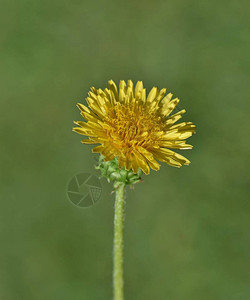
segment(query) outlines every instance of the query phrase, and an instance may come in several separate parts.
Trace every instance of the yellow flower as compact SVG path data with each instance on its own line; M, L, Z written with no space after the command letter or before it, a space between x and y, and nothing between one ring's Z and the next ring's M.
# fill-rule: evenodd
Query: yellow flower
M113 160L117 156L120 168L124 166L128 170L132 169L134 173L137 173L139 167L146 174L150 173L150 167L155 170L159 170L160 165L156 160L164 162L172 166L179 167L183 165L187 165L191 162L181 155L169 149L190 149L193 147L186 143L185 139L189 138L195 131L195 125L191 122L184 122L175 124L182 116L185 111L184 109L174 114L170 115L179 103L179 98L172 99L172 93L166 94L166 88L160 90L156 87L152 88L148 96L142 82L139 80L134 88L133 83L130 79L127 84L122 80L119 85L119 90L114 82L110 79L109 87L103 90L92 87L88 94L87 101L89 108L79 103L77 105L80 110L83 117L87 122L78 121L74 123L80 126L73 128L74 131L89 137L81 142L85 144L101 144L92 149L93 152L101 153L107 161Z

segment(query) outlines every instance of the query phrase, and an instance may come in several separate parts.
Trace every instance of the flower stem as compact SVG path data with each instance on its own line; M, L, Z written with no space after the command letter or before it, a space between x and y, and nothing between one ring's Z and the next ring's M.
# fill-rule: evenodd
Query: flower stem
M124 219L124 215L125 193L125 183L121 183L117 186L116 193L115 205L114 220L114 233L113 256L113 288L114 300L124 300L124 293L123 286L124 288L123 273L123 241Z

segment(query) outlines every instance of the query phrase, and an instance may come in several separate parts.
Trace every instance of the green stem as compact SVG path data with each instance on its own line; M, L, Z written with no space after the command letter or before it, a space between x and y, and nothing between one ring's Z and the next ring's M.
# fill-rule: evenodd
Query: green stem
M115 208L114 219L114 233L113 256L113 286L114 300L124 300L124 293L123 286L124 288L123 273L123 241L124 219L124 215L125 193L125 184L120 183L116 190Z

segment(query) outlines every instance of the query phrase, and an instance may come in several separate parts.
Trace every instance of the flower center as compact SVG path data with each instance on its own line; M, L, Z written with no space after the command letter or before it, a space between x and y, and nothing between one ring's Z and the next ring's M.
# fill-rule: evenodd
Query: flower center
M117 104L113 109L112 115L110 115L109 120L109 124L111 128L109 133L111 140L111 142L120 146L119 148L127 148L127 150L134 148L132 147L141 146L146 147L155 141L157 132L161 131L162 125L161 118L155 114L149 113L146 107L141 105L125 105Z

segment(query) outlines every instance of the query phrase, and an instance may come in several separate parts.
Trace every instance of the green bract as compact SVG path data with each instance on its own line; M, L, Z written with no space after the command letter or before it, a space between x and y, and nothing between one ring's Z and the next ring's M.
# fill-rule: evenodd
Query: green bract
M104 161L104 156L100 155L98 164L95 169L99 169L101 172L102 176L107 178L108 182L114 182L114 186L116 187L119 183L122 183L128 185L132 185L141 181L141 177L142 171L139 169L137 173L138 174L134 174L132 170L127 171L124 167L120 169L118 164L118 160L119 159L115 158L111 161Z

